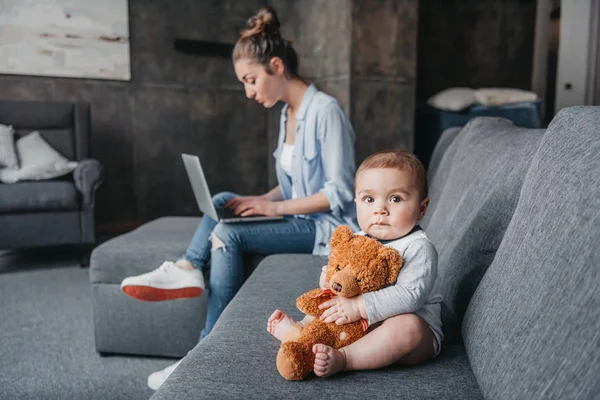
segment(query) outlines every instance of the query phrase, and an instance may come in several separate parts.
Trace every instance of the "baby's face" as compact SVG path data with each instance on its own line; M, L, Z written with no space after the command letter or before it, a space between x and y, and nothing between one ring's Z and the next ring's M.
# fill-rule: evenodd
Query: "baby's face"
M355 191L358 223L362 230L374 238L381 240L389 240L401 237L409 233L419 219L424 217L428 203L428 198L421 200L417 185L415 174L408 171L401 171L391 168L378 168L363 170L356 178Z

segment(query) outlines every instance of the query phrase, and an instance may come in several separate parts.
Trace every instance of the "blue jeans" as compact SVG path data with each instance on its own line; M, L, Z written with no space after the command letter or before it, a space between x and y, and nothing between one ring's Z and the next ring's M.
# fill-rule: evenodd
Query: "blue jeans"
M234 223L228 224L217 222L208 216L204 215L183 258L202 271L211 259L208 305L205 326L200 335L200 339L208 335L222 312L242 285L244 281L243 253L250 253L266 255L280 253L312 253L315 239L315 225L313 220L289 217L281 221ZM213 203L216 208L223 207L231 198L239 196L228 192L224 192L213 196ZM212 245L211 240L213 236L221 240L224 245L211 251Z

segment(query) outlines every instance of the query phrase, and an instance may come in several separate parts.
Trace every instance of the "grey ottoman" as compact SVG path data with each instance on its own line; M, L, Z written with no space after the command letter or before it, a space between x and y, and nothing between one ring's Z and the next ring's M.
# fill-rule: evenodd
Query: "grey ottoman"
M197 344L200 332L204 324L208 291L204 292L200 298L158 302L144 302L133 299L121 292L120 283L125 277L148 272L157 267L166 260L175 260L183 254L193 235L201 219L192 217L165 217L150 222L133 231L112 239L99 246L92 252L90 266L90 280L92 287L92 300L94 316L94 328L96 351L103 353L118 353L161 356L182 357Z

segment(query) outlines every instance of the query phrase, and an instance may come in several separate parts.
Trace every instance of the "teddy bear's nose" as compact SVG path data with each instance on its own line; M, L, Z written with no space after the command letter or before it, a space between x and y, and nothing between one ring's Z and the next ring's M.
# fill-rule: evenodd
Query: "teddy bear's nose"
M341 292L342 290L342 285L340 283L336 282L333 282L331 286L332 290L336 291L337 292Z

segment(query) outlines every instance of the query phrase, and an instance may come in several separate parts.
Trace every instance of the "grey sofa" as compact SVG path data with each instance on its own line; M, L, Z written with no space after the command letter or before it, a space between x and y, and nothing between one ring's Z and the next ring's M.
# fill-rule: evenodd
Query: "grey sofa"
M102 354L122 354L182 357L198 343L200 332L204 325L208 289L198 298L164 302L141 302L124 295L120 289L120 284L125 277L144 273L159 266L164 260L175 260L184 253L201 219L192 217L163 217L147 223L132 231L104 242L92 251L90 266L90 280L92 287L92 300L94 315L94 333L96 350ZM257 255L245 257L244 263L247 269L247 276L251 273L263 257ZM204 280L208 282L208 275Z
M600 256L596 250L600 242L600 107L573 107L560 112L546 131L518 128L505 120L489 117L472 120L465 128L446 130L436 148L429 169L431 208L422 224L439 250L439 279L444 296L443 317L446 338L440 356L421 365L409 367L396 365L379 370L344 373L325 379L313 377L301 382L289 382L280 377L275 367L278 342L266 332L266 320L275 307L301 317L294 304L296 296L317 285L323 258L307 255L280 255L265 257L229 305L208 337L194 347L152 399L224 398L357 398L538 399L596 399L600 392L600 313L599 276ZM189 320L188 330L199 330L193 321ZM160 324L153 333L163 329L178 333ZM123 313L123 309L113 309L112 313ZM155 306L147 305L146 314Z
M80 245L82 253L82 263L86 263L86 252L96 241L94 216L95 202L95 192L102 183L103 171L101 164L96 160L90 158L90 107L88 103L78 102L9 101L0 101L0 123L14 126L16 139L33 131L39 131L42 137L54 148L68 159L80 162L73 174L63 178L44 181L27 181L10 184L0 184L0 248L5 249L70 244Z

